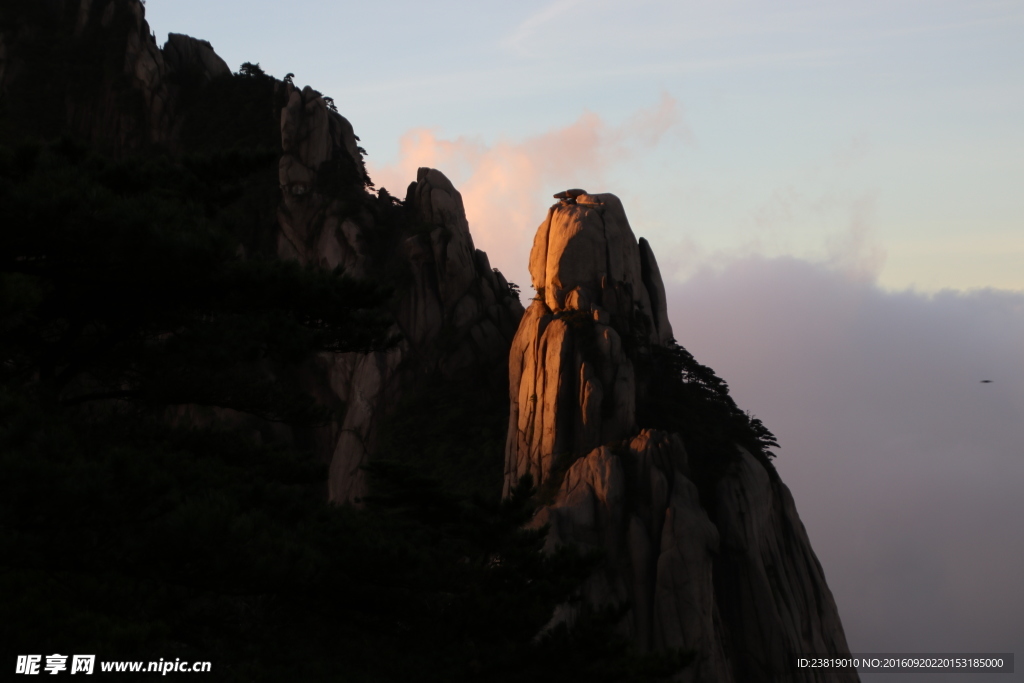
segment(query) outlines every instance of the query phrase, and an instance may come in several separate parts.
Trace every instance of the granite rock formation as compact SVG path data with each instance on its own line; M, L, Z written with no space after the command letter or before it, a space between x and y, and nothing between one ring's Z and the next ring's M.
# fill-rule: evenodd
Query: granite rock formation
M281 111L281 158L278 172L283 197L278 214L278 255L330 269L340 267L352 277L368 277L388 268L399 272L402 285L392 305L396 332L403 338L398 348L383 352L323 355L318 361L328 376L331 392L347 406L343 417L330 439L330 498L336 502L355 501L367 491L362 469L376 449L378 432L390 409L409 385L432 373L447 381L483 380L502 387L505 358L523 309L504 277L490 267L487 255L474 247L460 194L440 170L420 168L403 201L412 223L422 227L412 234L402 235L385 254L374 253L369 245L381 228L370 211L352 211L352 198L368 180L355 134L349 122L329 107L323 96L308 87L298 91L289 84L287 104ZM332 193L324 177L339 168L349 180L348 192Z
M536 235L530 257L530 273L537 296L526 313L513 342L510 358L511 409L506 456L506 491L522 474L530 473L538 485L547 481L559 454L583 453L635 431L636 379L632 361L624 347L623 336L649 344L669 344L673 335L664 304L665 294L657 263L646 241L637 242L618 198L611 194L591 195L580 192L571 204L564 202L551 208ZM651 300L661 302L656 310Z
M723 463L721 470L692 468L687 435L642 425L637 409L647 381L639 360L656 349L675 347L666 313L665 291L654 255L645 240L637 242L616 196L569 191L550 209L535 238L529 267L537 295L519 325L510 356L510 416L505 469L505 492L529 473L546 501L533 523L550 525L548 545L569 544L605 552L605 568L589 581L584 595L592 604L629 603L630 610L621 628L644 649L679 648L696 652L696 660L679 678L686 681L855 681L856 673L831 671L827 675L793 668L794 653L848 653L838 613L791 496L765 455L757 457L739 443L727 445L728 453L701 454ZM555 619L573 619L573 609L566 608Z
M324 354L319 360L328 373L334 394L348 405L343 420L338 426L331 455L330 498L339 502L356 500L367 491L361 468L376 450L378 431L389 411L408 386L430 375L445 381L484 382L493 387L503 386L503 378L495 373L504 366L510 342L524 310L501 273L491 268L486 253L474 248L460 194L440 171L422 167L408 190L406 205L419 223L430 229L402 238L391 258L403 273L406 284L392 304L396 332L403 338L398 347L387 352ZM328 213L314 248L303 256L331 266L333 259L350 264L355 273L372 272L374 265L362 247L365 233L375 227Z
M167 41L161 51L164 61L169 71L180 73L188 73L203 82L208 82L216 78L231 76L231 71L226 62L217 55L208 41L200 40L181 34L169 33Z

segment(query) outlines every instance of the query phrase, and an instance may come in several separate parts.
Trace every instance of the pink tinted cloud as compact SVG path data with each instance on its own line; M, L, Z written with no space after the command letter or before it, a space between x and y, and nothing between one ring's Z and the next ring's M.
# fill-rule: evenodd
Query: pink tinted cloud
M491 262L512 280L525 286L529 284L526 267L533 234L551 202L552 193L571 187L582 187L591 191L603 191L605 171L613 164L620 163L653 148L673 134L687 142L693 138L684 121L680 105L669 94L663 94L659 102L652 107L639 109L621 124L612 125L595 113L585 112L573 123L521 140L500 140L492 144L473 138L443 139L434 130L422 128L411 130L402 135L398 160L393 164L369 167L370 173L378 185L401 197L421 165L437 168L449 176L462 195L475 244L488 253Z

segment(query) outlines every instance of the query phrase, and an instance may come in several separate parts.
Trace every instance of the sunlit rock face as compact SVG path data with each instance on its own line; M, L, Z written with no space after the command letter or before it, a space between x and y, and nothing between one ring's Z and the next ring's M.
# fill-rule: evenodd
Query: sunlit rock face
M550 525L548 547L567 544L604 551L605 565L586 585L585 597L595 604L628 603L631 608L620 627L643 649L680 648L696 652L694 663L678 676L682 681L857 681L854 672L795 670L793 653L849 653L837 609L788 491L772 467L735 444L726 471L699 491L687 449L687 435L638 424L638 394L646 384L637 358L656 348L675 345L666 312L665 291L654 255L646 240L636 240L620 201L613 195L570 190L550 209L535 238L529 267L537 295L523 316L512 344L509 363L510 413L505 466L505 494L529 473L546 503L533 522ZM555 620L573 620L574 608L564 607Z
M653 253L644 239L638 244L620 201L614 194L583 194L576 195L572 203L564 201L552 207L537 232L531 252L529 268L533 286L548 309L555 313L567 310L586 310L605 311L628 329L638 324L647 325L643 332L651 342L666 344L672 339L672 331L666 315L664 286ZM658 308L652 305L652 301L659 302Z
M535 237L530 259L530 273L537 296L528 309L512 345L510 379L512 406L506 452L506 490L525 474L531 474L535 482L542 485L549 477L559 454L580 454L635 432L636 385L633 364L623 344L634 344L669 344L673 336L664 305L664 288L654 256L645 242L638 244L618 198L611 194L593 195L582 193L551 208ZM656 310L651 301L662 302Z

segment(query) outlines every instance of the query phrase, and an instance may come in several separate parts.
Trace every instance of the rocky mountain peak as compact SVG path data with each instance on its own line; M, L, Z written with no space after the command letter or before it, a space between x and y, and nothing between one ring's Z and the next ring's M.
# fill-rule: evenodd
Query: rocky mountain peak
M207 82L216 78L230 76L231 70L225 61L218 56L209 42L182 34L170 33L162 51L164 61L170 70L181 73L191 72L203 81Z
M645 241L637 242L620 200L613 193L589 194L582 190L569 190L555 196L563 200L550 208L546 220L537 231L531 252L529 268L533 286L553 314L568 310L594 311L596 319L606 313L627 327L641 326L649 342L666 345L673 337L665 306L664 286L653 253Z
M603 551L606 565L585 585L584 596L590 604L627 604L631 607L620 628L643 649L680 649L695 651L695 662L679 676L683 681L856 681L856 672L830 671L828 677L792 667L793 652L849 653L837 609L786 486L755 442L700 438L707 430L728 433L730 423L751 432L720 381L676 345L668 319L664 286L650 244L634 235L620 200L614 195L570 190L561 193L537 231L529 263L537 295L521 320L510 354L510 412L505 465L505 495L527 474L538 485L543 506L532 523L549 526L548 548L564 544ZM700 398L692 404L677 403L669 411L698 411L666 421L678 430L645 423L663 407L650 405L689 393ZM579 607L565 606L554 619L572 621ZM678 393L654 391L668 384ZM668 358L683 359L683 365L663 362Z
M579 457L597 446L628 437L636 431L636 372L627 347L636 344L666 346L672 342L672 329L667 316L664 285L654 255L645 241L637 242L620 200L614 194L589 194L582 190L570 190L555 196L563 200L550 208L534 239L529 266L537 296L529 307L512 344L510 382L512 408L506 450L506 492L526 473L542 486L562 465L557 461Z

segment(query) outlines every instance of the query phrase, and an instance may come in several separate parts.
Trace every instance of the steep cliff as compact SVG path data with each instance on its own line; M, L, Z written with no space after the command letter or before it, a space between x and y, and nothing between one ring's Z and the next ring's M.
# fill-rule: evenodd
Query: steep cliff
M421 168L402 202L383 190L373 195L354 128L322 93L274 79L250 63L234 75L208 42L173 33L161 49L150 31L140 0L50 0L4 4L0 9L0 84L5 138L73 136L110 155L210 153L215 150L278 154L276 174L255 173L246 186L244 225L239 234L242 254L296 260L305 265L341 270L348 277L381 281L395 291L390 304L398 345L386 352L327 354L318 357L299 377L308 391L340 413L332 427L296 437L307 441L330 466L329 497L336 502L352 501L367 493L361 467L377 449L381 428L406 394L441 390L467 404L485 402L486 396L504 395L506 354L524 308L502 275L490 267L486 254L474 247L460 194L439 170ZM500 468L496 460L493 485L499 486Z
M118 2L111 0L48 0L44 2L7 2L0 13L0 90L8 104L9 115L17 129L45 136L68 131L107 153L119 156L144 147L167 143L171 135L178 86L169 74L202 70L210 76L231 73L208 45L182 35L169 40L166 52L157 47L144 18L144 6L137 0Z
M367 492L362 467L376 450L381 423L390 415L390 409L411 386L425 381L455 383L491 390L504 385L502 367L523 308L501 274L491 268L486 254L474 247L460 194L439 170L420 168L400 207L383 190L375 202L367 203L362 187L368 179L351 125L308 86L300 91L288 85L288 101L281 114L282 155L278 172L283 197L279 211L278 255L330 269L339 267L354 277L389 276L397 291L391 307L401 344L387 352L325 356L318 359L329 380L331 391L347 407L331 438L330 499L337 501L353 501Z
M774 439L759 423L737 410L722 382L675 344L666 314L664 286L650 245L635 238L621 204L615 195L565 191L537 231L529 266L537 294L520 323L510 355L510 415L505 468L505 491L529 473L548 502L533 523L550 525L549 545L572 544L605 552L606 568L588 582L584 596L593 603L628 603L631 607L622 627L642 648L680 648L696 652L696 661L681 677L688 681L857 681L856 673L831 671L827 676L793 670L795 653L847 653L848 649L838 613L791 496L772 466L765 446ZM573 609L566 607L556 619L573 620Z

